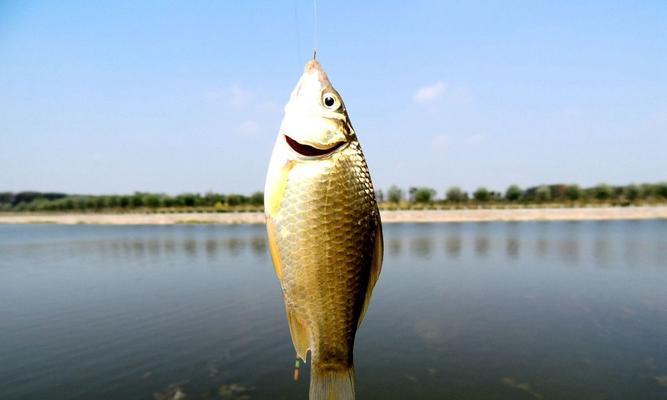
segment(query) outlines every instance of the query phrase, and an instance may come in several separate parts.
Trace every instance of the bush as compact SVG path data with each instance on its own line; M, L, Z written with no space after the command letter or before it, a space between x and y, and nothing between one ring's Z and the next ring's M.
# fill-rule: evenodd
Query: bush
M262 192L254 192L250 197L250 204L254 205L255 206L260 206L264 204L264 193Z
M574 201L580 200L582 197L582 191L578 185L568 185L565 189L564 195L567 200Z
M612 197L613 193L613 188L610 186L606 184L602 183L597 185L594 190L594 195L597 200L603 201L608 200Z
M148 207L152 208L156 208L160 207L161 203L161 198L157 195L146 195L144 199L144 204Z
M466 193L460 189L461 188L457 186L453 186L446 190L446 199L451 202L458 203L462 202L467 200L467 193Z
M376 202L380 203L384 202L384 194L381 189L377 189L374 193L376 201Z
M435 196L436 191L434 189L426 187L421 187L416 189L413 196L414 196L414 201L418 203L428 203L432 201Z
M551 189L547 186L543 185L539 187L538 187L535 192L535 197L538 202L546 202L551 200Z
M488 189L484 187L480 187L475 191L473 195L475 200L479 202L487 202L491 198L491 194Z
M664 199L667 199L667 182L662 182L655 185L655 195Z
M230 206L237 206L242 204L243 202L242 196L238 194L231 194L227 196L227 204Z
M511 185L506 191L505 195L505 199L508 201L513 202L519 201L521 197L523 192L522 191L517 185Z
M640 196L641 192L639 187L635 185L629 185L623 188L623 195L627 200L631 202L637 200Z
M398 187L394 185L393 185L388 189L387 194L388 201L395 203L398 203L403 200L404 194L402 190Z
M139 193L136 193L130 197L130 203L131 207L136 208L144 206L144 200L143 195Z

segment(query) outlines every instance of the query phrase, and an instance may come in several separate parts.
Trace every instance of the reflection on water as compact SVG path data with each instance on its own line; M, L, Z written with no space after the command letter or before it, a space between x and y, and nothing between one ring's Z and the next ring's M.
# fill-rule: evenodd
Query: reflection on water
M569 264L577 263L579 259L579 243L574 239L568 238L560 240L557 244L556 249L561 260Z
M510 237L506 239L506 253L509 257L513 258L517 258L519 255L520 246L520 242L518 238L514 237Z
M628 261L635 260L642 251L642 257L653 256L655 260L663 260L667 254L667 238L653 238L643 243L632 237L620 237L600 231L591 235L579 236L574 232L553 237L521 235L515 232L517 227L511 232L501 233L482 230L449 229L424 235L411 232L407 237L385 237L385 253L387 257L413 256L418 259L429 258L437 251L443 251L448 257L457 258L466 255L480 258L499 257L501 252L508 258L517 259L523 256L547 258L553 256L566 263L573 264L586 261L581 258L582 253L590 254L598 266L605 267L611 259L621 256ZM55 244L38 242L18 244L4 250L24 254L36 253L56 249L60 253L92 252L134 258L157 257L172 254L180 254L195 258L203 253L212 260L221 257L240 257L250 254L264 259L267 255L267 241L263 230L251 235L217 238L211 237L187 236L178 239L168 238L160 240L142 237L115 238L97 241L78 240Z
M524 223L384 225L385 263L368 315L356 339L355 357L358 398L403 399L407 398L496 399L543 398L594 399L667 399L667 353L664 346L667 330L667 221L636 222ZM281 293L271 265L263 226L108 227L100 226L0 226L0 399L88 398L157 399L307 399L309 371L304 367L299 383L292 380L294 353L285 319Z
M446 238L446 251L449 256L456 258L460 256L462 248L462 240L460 236L451 236Z
M475 254L478 256L482 257L487 256L490 248L490 240L488 237L484 236L479 236L474 238L474 246Z
M58 252L99 252L113 254L124 257L142 258L148 256L152 257L178 253L187 255L189 257L198 257L200 252L205 252L208 257L214 258L223 252L226 256L237 257L249 252L255 256L264 257L267 252L266 236L260 235L251 237L241 238L207 239L202 241L196 238L185 238L178 242L171 239L161 241L137 238L126 240L122 239L96 242L70 242L62 245L58 244ZM7 251L18 252L26 254L48 250L53 244L33 243L15 246Z
M402 250L402 244L401 239L397 238L385 238L385 250L388 255L393 256L399 256Z
M430 237L416 237L411 240L411 248L414 255L419 258L428 258L432 252L433 244L433 239Z
M547 239L543 237L539 237L536 242L536 251L539 256L542 257L546 256L548 253L548 243Z

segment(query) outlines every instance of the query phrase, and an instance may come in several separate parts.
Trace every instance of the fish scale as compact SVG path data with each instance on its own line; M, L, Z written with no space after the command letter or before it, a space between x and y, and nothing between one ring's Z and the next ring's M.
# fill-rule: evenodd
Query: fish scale
M370 260L368 249L375 239L376 221L368 217L376 215L376 206L369 174L358 142L354 142L341 152L333 156L320 175L304 179L298 169L311 167L296 165L286 186L286 193L280 205L280 211L273 219L277 229L277 245L282 255L283 273L282 285L287 305L293 310L297 318L312 329L311 344L312 358L325 363L329 361L319 356L331 357L351 363L352 359L351 349L354 338L354 333L364 300Z
M283 293L291 335L298 357L304 359L310 350L312 365L310 399L354 399L353 349L355 335L371 296L371 292L379 274L382 260L382 236L380 219L370 175L362 150L341 99L316 61L307 64L303 75L291 96L276 143L269 168L265 198L270 250ZM332 107L324 107L325 96Z

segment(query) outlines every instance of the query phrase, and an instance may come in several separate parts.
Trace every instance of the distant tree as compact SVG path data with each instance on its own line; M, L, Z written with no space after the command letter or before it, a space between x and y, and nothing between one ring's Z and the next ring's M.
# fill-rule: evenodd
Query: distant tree
M458 203L467 200L467 194L463 191L462 191L460 187L456 186L452 186L447 189L446 194L446 199L451 202Z
M655 185L655 194L658 196L664 198L662 199L667 199L667 182L660 182Z
M205 197L198 193L195 193L193 194L194 198L194 206L197 207L202 207L207 205Z
M601 183L596 186L594 190L594 194L596 199L601 201L605 201L610 199L612 197L613 193L613 188L607 184Z
M95 209L100 210L108 207L108 198L105 196L95 196L94 201Z
M119 206L119 197L114 195L108 197L108 201L107 203L108 207L115 208Z
M231 194L227 196L227 204L230 206L237 206L242 204L243 202L242 196L238 194Z
M16 204L20 203L24 203L25 204L21 207L23 208L27 208L29 203L38 198L42 198L42 194L38 192L28 191L24 192L20 192L15 194L13 199L13 203Z
M632 202L637 200L640 196L641 192L640 193L640 188L636 185L632 184L632 185L625 186L623 189L623 195L628 201Z
M474 199L479 202L486 202L490 200L491 196L489 190L484 187L479 187L473 194Z
M381 203L384 202L384 194L382 190L378 189L374 191L375 197L377 203Z
M651 184L641 184L640 186L641 196L642 198L647 199L652 197L655 196L655 186Z
M174 207L178 205L175 197L167 195L168 196L164 196L162 200L162 203L164 207Z
M9 192L1 192L0 195L0 204L11 204L14 196L13 197L13 193Z
M209 206L214 206L217 202L221 202L222 198L221 199L222 196L214 192L210 191L204 195L203 199L204 205Z
M130 199L130 206L134 208L144 207L144 196L142 193L136 192L138 193L133 194Z
M415 195L418 189L417 187L410 187L408 190L408 198L409 202L414 202L415 200Z
M388 189L387 193L388 201L395 203L398 203L403 200L404 194L402 190L398 187L394 185L393 185Z
M567 200L574 201L580 200L582 196L582 192L581 188L577 185L567 185L565 188L564 195Z
M568 185L560 184L555 184L557 185L552 185L550 186L551 190L551 194L552 200L557 201L561 201L565 199L566 198L565 193L567 186Z
M547 186L543 185L539 187L538 187L535 192L535 197L537 201L541 202L545 202L551 200L551 189Z
M520 187L516 185L512 185L506 190L505 194L505 198L507 201L514 202L519 201L523 193Z
M184 193L177 196L177 201L180 205L188 207L194 207L196 199L194 194L190 193Z
M73 196L71 198L73 205L73 209L78 210L82 210L82 211L86 209L87 205L84 199L79 196ZM19 203L22 204L26 205L26 203Z
M435 196L436 191L434 189L427 187L418 187L414 193L413 198L414 196L414 201L418 203L428 203L432 201Z
M64 210L72 210L75 208L75 204L73 198L69 197L65 199L64 206Z
M148 194L144 196L144 203L147 207L154 208L159 208L161 205L161 198L159 195L153 194Z
M125 195L119 197L119 204L121 208L128 208L130 204L130 197Z
M263 205L264 201L264 193L262 192L256 192L251 195L249 200L251 204L255 206L259 206Z

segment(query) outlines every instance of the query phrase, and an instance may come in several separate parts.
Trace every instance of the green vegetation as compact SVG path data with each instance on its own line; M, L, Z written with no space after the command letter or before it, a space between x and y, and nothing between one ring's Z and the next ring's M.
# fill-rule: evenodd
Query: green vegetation
M446 200L449 202L454 203L458 203L463 202L468 200L468 195L457 186L453 186L455 187L450 187L446 192Z
M394 203L398 203L402 201L404 197L403 191L399 188L394 185L389 188L388 193L387 192L388 201Z
M633 184L625 186L614 186L603 183L589 188L582 188L575 184L557 184L536 186L523 189L516 185L509 186L503 193L494 191L484 187L479 187L471 193L466 192L456 185L445 189L443 198L438 198L435 190L427 187L413 187L408 190L409 196L405 201L402 195L403 191L396 186L392 186L388 192L389 202L380 202L381 208L386 209L461 208L509 208L532 207L576 207L599 206L621 206L663 204L667 202L667 182L652 184Z
M238 194L230 194L226 195L211 192L203 194L195 193L186 193L173 196L164 194L148 193L137 192L130 195L70 195L62 193L19 192L20 193L0 192L0 211L19 212L50 212L54 211L63 212L94 212L107 211L114 212L137 211L164 212L220 212L243 211L263 211L263 192L256 192L249 196Z
M573 184L542 185L523 189L516 185L510 185L503 194L480 186L471 195L455 185L445 190L443 198L438 198L436 190L428 187L409 187L407 200L403 190L393 184L385 193L377 189L375 193L381 208L388 209L482 208L555 207L569 207L606 205L617 206L663 204L667 202L667 181L653 184L634 184L623 186L614 186L603 183L589 188L583 188ZM240 194L198 193L185 193L177 195L138 192L128 195L75 195L47 192L0 192L0 212L156 212L160 213L181 212L246 212L263 210L263 192L257 192L248 196Z

